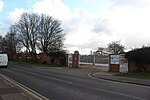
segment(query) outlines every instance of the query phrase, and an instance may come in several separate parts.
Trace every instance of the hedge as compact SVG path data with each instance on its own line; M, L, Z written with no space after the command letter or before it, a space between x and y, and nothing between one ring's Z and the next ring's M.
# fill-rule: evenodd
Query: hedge
M130 51L125 54L125 58L129 59L128 60L128 62L132 62L135 63L138 71L145 71L146 69L150 64L150 47L143 47L141 48L135 49Z

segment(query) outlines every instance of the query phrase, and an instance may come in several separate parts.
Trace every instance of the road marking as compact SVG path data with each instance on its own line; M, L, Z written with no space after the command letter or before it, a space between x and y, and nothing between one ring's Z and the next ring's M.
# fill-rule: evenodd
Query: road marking
M5 75L0 73L0 77L1 76L6 80L11 83L19 87L24 90L30 94L34 97L38 99L39 100L49 100L49 99L45 97L31 89L16 81L10 78Z
M148 100L140 97L137 97L125 94L117 92L114 92L102 89L98 88L95 89L103 92L112 93L110 94L115 94L128 97L131 98L139 100Z
M52 77L46 76L41 75L44 76L42 77L48 78L62 82L70 84L72 84L72 82L60 79Z
M148 100L143 98L142 98L129 95L123 94L124 93L114 92L108 91L103 89L97 88L95 89L97 90L109 93L114 94L114 93L119 95L128 97L133 98L139 100ZM130 84L118 82L107 80L101 79L94 77L91 75L93 73L89 73L88 76L89 77L93 79L101 80L102 82L102 80L108 82L108 81L114 83L119 83L128 85L132 85L134 84ZM143 87L150 88L150 87L138 85L135 86L138 86Z
M44 75L42 75L40 74L41 77L47 78L55 80L66 83L71 84L72 84L72 82L60 79L48 76ZM35 75L40 75L38 73L32 72L26 72L29 73ZM22 71L24 70L17 69L13 69L16 70ZM23 71L25 72L27 71ZM36 72L38 72L37 70Z
M55 67L55 69L58 69L63 70L65 68L59 67Z

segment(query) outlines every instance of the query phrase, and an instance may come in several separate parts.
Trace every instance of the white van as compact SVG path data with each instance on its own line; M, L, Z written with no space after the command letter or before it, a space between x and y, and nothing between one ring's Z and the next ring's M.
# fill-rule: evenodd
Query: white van
M6 67L7 68L8 61L8 57L7 54L0 54L0 67Z

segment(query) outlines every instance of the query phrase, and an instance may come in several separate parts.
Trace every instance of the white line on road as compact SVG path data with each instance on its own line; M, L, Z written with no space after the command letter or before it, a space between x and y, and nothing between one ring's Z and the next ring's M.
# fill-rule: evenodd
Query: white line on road
M118 92L110 91L98 88L95 89L97 90L109 93L114 94L115 94L128 97L131 98L139 100L148 100L140 97L137 97L125 94Z
M72 82L60 79L52 77L42 75L43 77L55 80L66 83L71 84L72 84Z
M5 75L0 73L0 77L1 76L6 80L11 83L19 87L33 96L39 100L49 100L49 99L45 97L40 94L29 88L14 80L10 78Z

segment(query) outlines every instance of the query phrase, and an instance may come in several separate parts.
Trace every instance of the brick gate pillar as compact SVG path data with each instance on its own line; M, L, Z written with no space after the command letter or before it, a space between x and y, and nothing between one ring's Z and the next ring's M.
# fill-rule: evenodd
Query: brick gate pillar
M77 68L79 67L79 52L77 51L75 51L72 57L72 67Z

